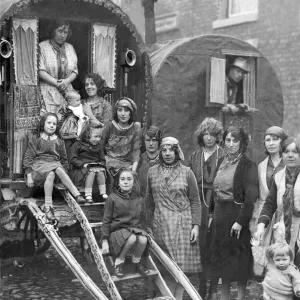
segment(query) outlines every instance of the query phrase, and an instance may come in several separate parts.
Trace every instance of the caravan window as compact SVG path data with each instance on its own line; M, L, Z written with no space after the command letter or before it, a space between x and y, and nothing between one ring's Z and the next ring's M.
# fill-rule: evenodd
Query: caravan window
M239 104L246 103L250 108L255 108L256 92L256 78L257 76L256 57L250 57L238 55L219 54L217 55L212 55L209 60L207 74L207 100L206 102L207 106L217 106L224 105L228 103L235 104ZM244 59L249 73L243 72L241 70L244 66L238 63L243 63Z

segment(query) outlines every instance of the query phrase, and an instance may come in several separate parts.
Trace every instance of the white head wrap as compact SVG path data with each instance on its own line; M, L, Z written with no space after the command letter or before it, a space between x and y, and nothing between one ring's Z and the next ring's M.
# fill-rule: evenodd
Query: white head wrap
M164 138L163 138L161 143L160 150L161 151L164 147L165 146L169 145L170 146L177 146L178 153L179 157L180 160L184 160L184 155L180 146L179 142L176 138L172 137L166 137Z

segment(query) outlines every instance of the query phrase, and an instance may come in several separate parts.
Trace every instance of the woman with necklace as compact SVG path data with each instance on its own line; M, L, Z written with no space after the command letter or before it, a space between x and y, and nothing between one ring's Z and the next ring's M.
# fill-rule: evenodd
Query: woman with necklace
M249 223L252 215L254 204L258 196L258 182L257 165L246 156L246 152L248 144L248 136L242 128L238 128L231 126L224 132L223 139L227 153L225 157L219 160L217 168L217 173L213 184L215 196L215 205L214 209L211 233L210 262L209 271L213 278L222 278L222 291L221 300L230 300L230 285L232 281L237 281L238 289L238 300L245 300L246 287L247 281L252 271L252 257L250 240L251 236L249 228Z
M271 187L274 177L278 172L284 168L284 164L282 158L281 151L282 153L282 147L281 145L284 140L286 140L287 136L286 132L282 128L278 126L272 126L266 130L264 138L264 142L265 152L268 156L260 163L258 167L259 185L259 196L258 200L255 204L252 219L250 223L250 229L253 234L256 230L257 222L261 211Z
M106 90L106 82L99 74L95 73L90 73L85 76L83 81L84 85L84 89L88 97L83 100L84 113L87 115L92 123L97 126L103 126L107 123L113 119L112 112L112 108L110 103L105 99L107 95Z
M140 190L142 197L144 197L146 193L147 183L147 175L149 168L153 166L159 162L159 149L161 142L162 138L162 134L158 127L154 126L150 126L145 132L144 136L144 140L146 151L146 152L142 154L140 160L138 168L138 175L140 186Z
M68 91L72 90L73 88L71 83L75 80L78 74L77 59L76 53L72 45L65 41L71 36L71 31L69 23L64 20L54 20L50 25L48 29L49 34L49 38L39 44L40 57L39 62L39 71L40 87L42 98L42 103L41 114L48 112L56 113L60 121L61 116L60 111L65 103L64 95Z
M114 120L110 121L103 129L103 141L106 154L106 167L113 179L115 178L121 168L130 168L135 172L136 172L140 156L140 150L141 128L140 123L135 122L135 115L137 107L134 101L126 96L116 101L114 113Z
M202 271L199 242L198 242L201 219L201 209L196 179L191 169L181 163L184 159L178 140L172 137L167 137L162 139L159 154L159 163L150 168L148 172L148 194L145 200L146 206L147 222L153 231L154 238L163 250L176 262L183 272L188 273L198 273ZM169 288L177 300L182 300L184 288L169 274L162 274Z
M205 118L203 122L198 127L195 133L195 138L199 147L191 154L188 160L188 165L194 173L197 181L202 210L201 224L199 238L201 257L203 265L203 272L199 273L199 293L203 299L205 299L207 283L207 269L206 271L208 256L209 255L207 241L210 218L212 213L213 206L212 191L212 184L216 174L216 169L218 161L224 154L223 148L219 147L219 143L222 138L223 130L222 123L213 118ZM218 278L211 278L209 293L208 299L215 300L217 299L217 288Z
M266 227L270 224L274 215L275 220L274 223L278 223L282 224L285 230L285 240L291 247L294 253L296 253L296 249L299 249L300 244L299 242L300 206L300 142L299 138L289 137L282 144L282 158L285 168L279 171L274 177L273 183L270 189L270 191L266 199L258 220L257 230L254 235L255 239L260 240L261 239ZM297 267L299 267L299 250L295 258L298 258Z

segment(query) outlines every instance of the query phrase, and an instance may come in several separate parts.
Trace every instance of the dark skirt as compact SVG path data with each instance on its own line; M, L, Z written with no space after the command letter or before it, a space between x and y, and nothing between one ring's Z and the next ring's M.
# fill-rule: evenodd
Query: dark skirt
M241 205L235 204L233 200L217 200L215 203L213 219L210 235L210 252L209 273L211 277L215 277L227 279L231 281L243 281L248 279L251 275L253 262L250 241L251 237L250 230L243 226L238 240L235 236L230 236L231 228L235 222L240 212Z
M85 181L88 174L90 170L90 168L84 168L78 169L80 168L74 168L73 170L69 172L69 176L76 187L85 187ZM98 170L98 172L103 172L104 176L106 176L106 171L105 167L99 167ZM93 171L96 173L96 170Z
M125 229L121 229L111 233L110 238L110 244L112 252L111 254L116 257L118 256L122 249L126 241L132 234L139 235L147 236L148 235L146 231L142 229L138 228L127 228Z
M40 186L42 186L44 183L48 175L51 171L55 171L56 169L60 167L63 169L63 167L60 162L61 161L47 161L39 160L35 162L34 162L32 166L32 177L35 184L35 185Z

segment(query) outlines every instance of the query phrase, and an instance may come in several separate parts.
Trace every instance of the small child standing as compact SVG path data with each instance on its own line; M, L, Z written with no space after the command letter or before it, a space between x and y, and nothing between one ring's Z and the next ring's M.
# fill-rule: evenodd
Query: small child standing
M101 142L101 127L88 124L84 128L80 136L80 140L75 142L70 149L69 158L70 163L73 167L73 169L70 173L70 177L75 185L78 187L83 186L85 187L85 198L88 203L93 203L92 196L92 191L95 178L96 178L100 194L104 200L108 197L106 193L106 180L105 157L102 143Z
M275 243L266 249L267 269L266 274L263 283L263 294L264 300L293 300L293 292L298 298L300 295L300 273L297 267L292 263L293 259L293 253L290 246L285 243Z
M147 245L147 233L143 230L140 222L140 218L142 207L142 198L133 192L133 189L136 177L131 169L121 169L119 173L117 190L110 194L105 204L102 231L102 250L103 254L107 254L109 251L109 244L111 245L112 251L117 257L115 261L115 275L119 277L124 277L124 263L126 255L131 248L132 250L132 260L135 270L140 274L145 275L149 273L149 269L140 263L142 255Z
M83 108L80 95L77 91L72 90L65 93L65 98L68 104L68 106L64 108L64 110L62 113L62 118L61 122L62 124L60 129L60 133L62 137L65 141L67 152L68 152L72 144L77 140L80 135L84 125L88 123L89 119L85 114Z
M84 203L85 201L66 173L68 168L67 156L63 140L60 139L57 126L58 122L58 118L56 114L48 112L42 116L37 128L36 133L29 141L28 147L25 153L23 164L25 170L26 182L29 187L33 187L35 185L44 187L45 197L45 204L43 210L50 221L54 221L55 219L52 201L52 194L55 177L57 176L74 197L78 203Z

